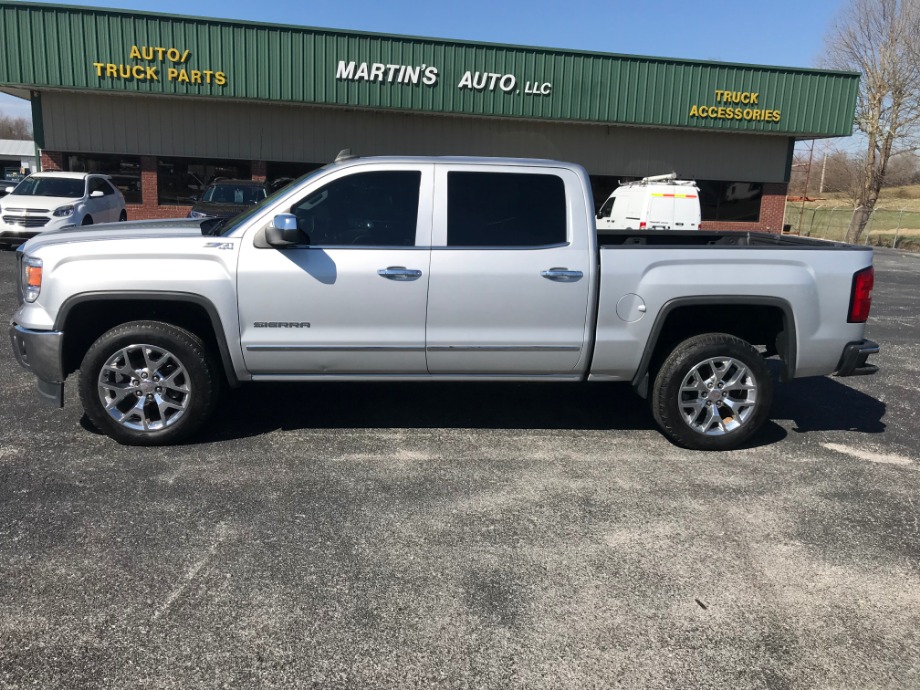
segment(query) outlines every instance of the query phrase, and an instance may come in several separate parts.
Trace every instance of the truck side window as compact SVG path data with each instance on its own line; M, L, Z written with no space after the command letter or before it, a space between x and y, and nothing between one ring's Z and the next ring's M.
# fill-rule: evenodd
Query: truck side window
M415 244L421 175L421 171L383 171L352 174L329 183L292 206L290 212L298 218L298 227L308 235L311 246L372 246L376 247L411 246Z
M532 247L563 244L567 239L565 186L563 180L555 175L514 173L448 172L447 245L455 247L463 246Z

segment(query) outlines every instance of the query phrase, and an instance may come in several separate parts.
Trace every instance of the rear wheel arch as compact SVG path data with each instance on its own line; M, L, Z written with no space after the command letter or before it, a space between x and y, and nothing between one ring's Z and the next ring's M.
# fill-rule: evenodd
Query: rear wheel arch
M782 360L781 380L786 381L793 377L796 367L797 335L792 307L785 299L767 296L698 296L683 298L676 298L665 303L657 315L645 347L638 369L631 382L643 398L648 396L650 378L654 378L658 369L677 344L691 337L705 333L720 332L735 336L753 344L765 346L768 353L778 354Z
M153 320L171 324L197 335L214 354L222 369L227 383L235 388L239 384L218 310L211 302L202 296L188 293L156 292L92 292L73 296L64 303L58 313L53 329L64 333L62 353L64 373L68 374L78 369L85 354L96 340L110 329L124 323L141 320Z

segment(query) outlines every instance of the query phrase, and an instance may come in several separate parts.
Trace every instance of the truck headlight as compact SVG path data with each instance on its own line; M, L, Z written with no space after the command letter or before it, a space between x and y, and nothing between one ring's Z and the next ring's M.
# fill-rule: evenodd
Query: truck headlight
M75 208L74 205L68 205L62 206L54 210L53 215L56 217L65 217L71 215L74 211Z
M43 262L40 258L26 256L23 260L22 265L22 276L23 296L26 302L34 302L40 294L43 274Z
M187 217L195 219L209 217L210 214L203 212L191 210Z

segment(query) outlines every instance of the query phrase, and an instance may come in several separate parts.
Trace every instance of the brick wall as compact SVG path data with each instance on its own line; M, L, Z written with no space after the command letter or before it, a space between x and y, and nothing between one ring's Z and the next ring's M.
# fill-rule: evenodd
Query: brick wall
M731 230L749 232L768 232L778 234L782 232L787 188L787 183L765 183L763 187L763 194L761 202L760 222L702 221L701 230Z
M126 210L129 220L141 220L186 217L188 213L189 207L177 206L159 206L158 200L157 159L153 156L141 156L141 189L143 202L139 204L126 204Z
M144 220L157 219L180 218L188 217L187 216L191 206L156 206L150 207L143 204L126 204L126 210L129 220Z
M43 171L59 171L63 170L63 156L61 152L43 150L41 153L41 166Z

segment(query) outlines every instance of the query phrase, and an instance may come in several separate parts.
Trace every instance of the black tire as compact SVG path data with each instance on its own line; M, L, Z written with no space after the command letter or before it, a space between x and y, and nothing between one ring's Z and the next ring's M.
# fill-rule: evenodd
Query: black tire
M128 218L126 211L126 210L123 209L120 214L119 217L118 222L126 222Z
M88 215L83 218L81 222L81 226L92 225L93 221L92 216Z
M195 433L213 412L220 390L218 371L213 359L201 339L193 333L167 323L155 321L136 321L120 325L103 334L86 353L80 367L79 394L86 416L101 431L121 444L147 446L179 443ZM106 367L108 362L114 362L122 372ZM103 403L103 390L111 405Z
M655 379L651 404L654 417L667 437L678 445L689 449L722 451L736 449L756 434L769 417L773 396L773 380L761 354L746 341L725 333L709 333L690 338L677 345L661 366ZM725 394L728 387L733 392Z

